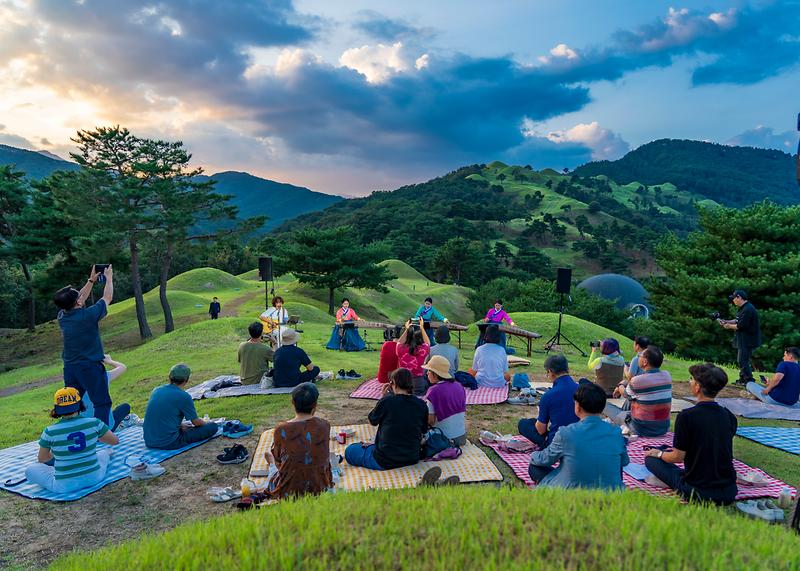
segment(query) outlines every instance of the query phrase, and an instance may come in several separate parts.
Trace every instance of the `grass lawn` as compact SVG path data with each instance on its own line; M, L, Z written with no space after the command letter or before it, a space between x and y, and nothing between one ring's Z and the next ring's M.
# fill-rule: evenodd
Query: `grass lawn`
M237 570L274 569L597 569L796 569L800 564L800 538L785 529L776 529L732 515L729 510L682 505L640 493L605 494L580 491L527 490L481 486L327 495L269 506L256 511L183 526L165 534L142 538L96 552L75 554L58 560L52 568L78 571L128 568L189 570L194 569Z

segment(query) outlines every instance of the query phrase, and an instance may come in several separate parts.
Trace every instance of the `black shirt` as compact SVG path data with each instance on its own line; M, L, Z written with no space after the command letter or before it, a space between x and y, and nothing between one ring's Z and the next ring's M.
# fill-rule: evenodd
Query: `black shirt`
M293 387L299 384L300 378L300 368L312 363L305 351L295 345L283 345L275 351L274 360L274 370L273 375L275 387Z
M732 413L715 402L700 402L695 406L680 412L675 420L674 448L685 451L685 474L683 478L687 484L700 489L714 489L723 488L736 483L736 474L733 464L733 441L737 428L737 420Z
M428 427L428 410L426 404L418 397L412 395L396 394L389 394L381 399L368 416L370 424L378 426L375 444L374 458L383 469L391 469L416 464L421 459L421 440Z
M758 314L751 302L747 302L739 308L737 315L737 327L735 335L735 343L736 347L749 347L753 348L761 346L761 334Z
M209 313L212 314L219 314L221 309L221 306L219 302L211 302L209 308Z

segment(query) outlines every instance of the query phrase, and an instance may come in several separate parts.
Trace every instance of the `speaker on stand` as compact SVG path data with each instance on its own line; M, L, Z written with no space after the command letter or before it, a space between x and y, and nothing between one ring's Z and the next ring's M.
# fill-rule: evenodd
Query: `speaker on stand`
M273 267L273 262L272 257L259 257L259 280L265 282L265 309L269 309L270 305L270 295L274 296L275 290ZM280 323L278 326L278 337L279 345L281 342L281 336ZM267 282L270 282L270 288L267 288Z
M559 318L556 332L545 344L545 349L548 354L552 350L554 346L560 346L564 342L575 348L584 358L587 354L561 332L564 307L564 295L569 295L571 287L571 282L572 272L571 268L557 268L556 291L559 295Z

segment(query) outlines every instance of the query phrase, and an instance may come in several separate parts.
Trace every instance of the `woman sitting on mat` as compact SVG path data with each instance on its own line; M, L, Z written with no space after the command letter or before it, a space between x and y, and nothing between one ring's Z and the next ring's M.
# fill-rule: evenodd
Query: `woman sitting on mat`
M369 414L368 419L373 426L378 426L374 444L356 443L349 445L345 450L345 459L348 464L374 470L387 470L415 464L421 459L422 451L421 447L422 439L428 428L428 409L424 401L412 395L413 385L412 373L407 369L401 367L391 374L389 384L384 387L384 395Z
M622 381L624 377L625 368L627 364L620 351L620 347L618 341L613 338L607 338L596 344L592 344L592 349L589 357L588 368L594 371L595 375L595 381L606 393L607 397L611 397L613 392ZM600 349L600 355L595 355L598 348Z
M511 378L505 349L499 345L500 333L496 325L488 325L484 337L485 343L476 349L470 373L475 379L480 387L500 388L506 385Z
M330 458L330 425L328 421L315 416L319 394L318 388L313 383L307 382L295 387L291 394L295 415L291 420L279 423L275 427L273 444L266 457L270 463L268 479L268 491L272 497L282 498L307 494L320 494L333 486Z
M405 329L398 341L396 352L398 359L398 366L409 370L413 378L413 395L422 396L427 392L428 384L422 366L425 362L430 352L430 342L422 323L416 330L409 319L405 325Z
M431 347L429 359L436 355L444 357L448 360L449 364L450 377L453 377L458 370L460 358L459 349L450 343L450 333L449 328L445 325L441 325L436 330L434 336L437 344Z
M102 481L105 477L112 452L108 449L97 449L97 441L114 446L120 442L118 438L101 420L81 415L85 410L85 406L77 389L70 387L57 390L54 396L54 406L50 415L59 421L44 429L39 441L38 462L27 467L24 474L29 481L55 493L66 493L93 486ZM55 461L52 466L47 464L51 460Z
M366 346L364 341L359 334L355 327L355 322L360 320L354 309L350 308L350 303L348 298L342 299L342 305L336 314L336 323L333 328L331 336L326 348L331 350L358 351L364 350Z
M388 384L390 373L398 368L397 341L402 332L402 326L396 326L392 328L384 330L384 342L381 348L379 359L379 367L377 375L377 380L382 384Z
M428 422L433 427L437 427L458 446L463 446L466 442L466 393L464 387L454 379L450 371L450 364L444 356L434 356L422 367L427 370L427 378L431 385L426 397L429 415Z

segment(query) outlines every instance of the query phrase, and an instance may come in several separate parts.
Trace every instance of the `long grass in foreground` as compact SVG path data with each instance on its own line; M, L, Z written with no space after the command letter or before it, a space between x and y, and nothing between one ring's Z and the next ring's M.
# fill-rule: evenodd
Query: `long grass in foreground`
M800 539L789 530L747 520L728 510L685 505L640 493L603 493L580 491L542 490L534 491L484 486L337 494L286 502L249 513L228 515L211 521L182 526L161 536L150 536L92 553L78 553L60 558L53 565L53 569L196 569L235 570L266 569L617 569L797 569L800 565Z

